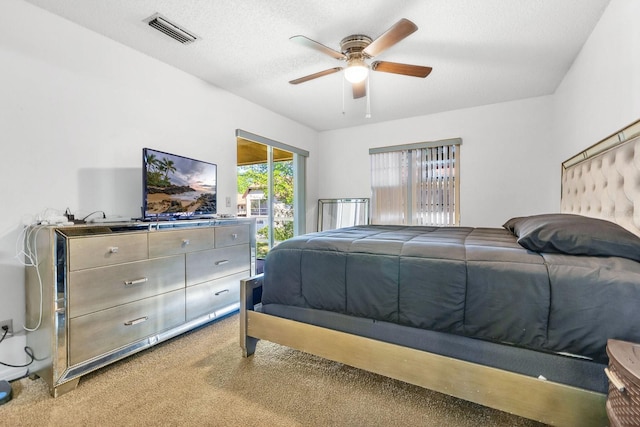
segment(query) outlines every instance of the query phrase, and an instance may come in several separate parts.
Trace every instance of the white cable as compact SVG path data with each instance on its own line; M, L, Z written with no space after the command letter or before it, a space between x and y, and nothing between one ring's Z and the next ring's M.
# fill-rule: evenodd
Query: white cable
M24 232L19 235L24 237L24 247L25 249L16 254L16 259L21 255L25 256L25 261L22 263L27 267L31 267L35 268L38 280L39 292L39 316L37 325L33 328L30 328L23 324L22 326L24 330L31 332L38 330L42 323L43 315L43 282L39 267L39 263L37 251L37 240L39 232L47 226L32 225L24 228ZM32 249L32 239L34 244Z
M16 253L15 257L22 265L27 266L34 266L33 252L31 249L31 241L30 243L31 234L37 229L43 227L36 224L32 224L24 227L22 232L18 236L16 243ZM20 259L21 256L23 256L25 260Z
M29 252L29 258L31 261L31 266L35 268L39 287L39 316L37 325L33 328L30 328L23 324L24 330L32 332L38 330L42 323L43 315L43 283L40 271L37 249L37 240L39 232L46 226L41 226L37 227L32 227L30 231L27 235L27 241L26 245ZM33 237L34 247L32 251L31 247L31 234L35 231L35 235Z
M26 253L24 249L25 247L25 240L27 231L29 226L24 226L18 235L16 240L15 253L15 257L18 262L25 266L28 264L20 257L22 256L26 257Z
M22 326L24 330L31 332L38 330L42 323L43 318L44 286L40 270L37 248L37 240L39 232L48 226L39 224L48 218L61 215L58 210L50 208L45 208L30 225L25 226L18 236L16 243L16 253L15 258L26 267L31 267L35 268L38 280L39 292L39 313L37 325L32 329L23 324ZM21 242L22 249L18 246ZM52 210L56 214L51 214ZM20 259L24 256L24 260Z

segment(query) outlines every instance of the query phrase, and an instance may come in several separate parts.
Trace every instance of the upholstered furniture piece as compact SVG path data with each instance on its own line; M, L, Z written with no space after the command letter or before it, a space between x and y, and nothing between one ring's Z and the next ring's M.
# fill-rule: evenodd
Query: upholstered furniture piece
M571 213L608 220L620 225L636 234L640 234L640 122L635 124L613 135L563 163L562 172L561 212Z

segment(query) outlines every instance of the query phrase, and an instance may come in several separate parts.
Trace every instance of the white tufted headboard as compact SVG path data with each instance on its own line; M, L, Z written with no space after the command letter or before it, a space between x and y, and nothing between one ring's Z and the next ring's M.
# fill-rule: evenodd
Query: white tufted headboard
M578 214L612 221L640 236L640 120L594 145L563 163L562 170L561 212Z

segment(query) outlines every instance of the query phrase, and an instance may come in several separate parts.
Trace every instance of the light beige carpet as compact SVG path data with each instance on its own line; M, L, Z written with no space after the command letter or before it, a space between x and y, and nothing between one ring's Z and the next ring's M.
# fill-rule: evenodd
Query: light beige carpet
M243 359L239 346L239 322L236 314L222 320L178 337L87 375L81 379L77 389L54 399L50 396L43 380L20 379L12 382L13 399L0 407L0 426L315 426L536 426L540 424L384 377L366 372L264 341L259 342L255 356Z

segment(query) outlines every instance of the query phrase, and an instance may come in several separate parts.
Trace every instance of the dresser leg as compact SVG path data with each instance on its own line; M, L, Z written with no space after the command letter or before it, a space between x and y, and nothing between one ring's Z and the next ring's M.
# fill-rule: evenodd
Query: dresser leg
M68 392L76 389L80 379L80 377L78 377L59 385L51 388L51 394L54 398L62 395Z

